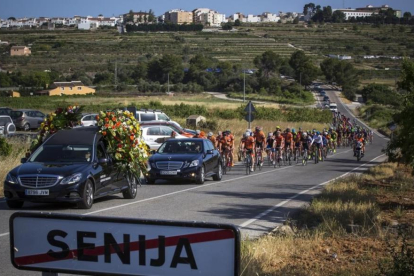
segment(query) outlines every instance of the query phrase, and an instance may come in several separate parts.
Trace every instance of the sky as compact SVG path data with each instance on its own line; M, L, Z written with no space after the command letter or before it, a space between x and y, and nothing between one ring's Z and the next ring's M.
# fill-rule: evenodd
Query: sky
M0 0L0 18L17 17L38 17L42 16L49 17L71 17L75 15L88 16L86 15L96 16L100 14L107 16L115 16L126 13L131 9L135 11L147 11L152 8L156 15L160 15L169 10L179 8L190 11L196 8L204 7L215 10L228 16L237 12L241 12L245 14L260 14L266 11L274 13L291 11L296 12L302 12L305 4L311 2L323 6L330 5L333 9L338 8L348 7L355 8L368 5L370 4L376 6L387 4L393 8L414 13L414 0L388 0L388 4L385 0L366 0L367 2L359 0L325 0L311 1L293 0L289 1L283 0L208 0L210 1L200 0Z

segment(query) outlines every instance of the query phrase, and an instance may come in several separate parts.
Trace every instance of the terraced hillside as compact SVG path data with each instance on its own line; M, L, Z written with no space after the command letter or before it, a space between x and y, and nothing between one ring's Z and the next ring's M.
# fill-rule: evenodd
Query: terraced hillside
M391 69L398 69L401 61L386 58L367 60L362 58L363 55L414 56L414 35L409 27L399 26L380 26L352 24L333 24L309 26L285 24L265 24L263 25L244 25L236 31L231 32L169 33L139 33L120 35L114 30L103 30L92 32L70 31L66 30L54 31L29 30L5 31L0 31L0 40L21 45L32 45L32 56L24 58L10 57L7 52L7 46L1 46L0 65L3 69L26 71L37 70L56 70L63 73L80 70L88 72L94 72L106 69L113 70L115 61L121 66L131 66L142 60L147 60L151 57L168 53L182 55L185 63L196 53L202 53L215 58L241 64L248 67L253 67L253 58L267 50L272 50L284 56L288 56L297 49L302 49L308 54L314 56L316 65L328 54L352 55L352 61L357 68L367 71L363 74L367 78L392 78L395 74Z

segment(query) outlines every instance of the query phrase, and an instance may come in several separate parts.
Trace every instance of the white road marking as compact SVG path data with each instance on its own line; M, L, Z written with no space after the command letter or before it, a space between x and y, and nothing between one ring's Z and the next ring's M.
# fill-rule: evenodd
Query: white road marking
M323 186L331 182L343 177L364 166L381 157L385 156L385 154L383 154L373 159L368 162L361 165L353 169L348 172L328 181L321 183L310 188L306 190L304 190L285 200L272 207L261 213L252 219L248 220L241 224L239 226L243 228L255 222L261 218L272 212L278 208L286 204L287 203L303 194L305 194L312 190L313 190L321 186Z
M0 234L0 237L7 236L9 235L9 232L4 233Z

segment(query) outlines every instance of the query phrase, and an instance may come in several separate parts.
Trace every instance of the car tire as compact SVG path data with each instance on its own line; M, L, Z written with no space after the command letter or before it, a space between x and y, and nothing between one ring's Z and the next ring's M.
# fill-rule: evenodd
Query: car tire
M218 166L216 172L213 176L213 180L216 181L221 181L222 179L223 172L222 170L222 166L220 162L219 161Z
M78 208L83 209L89 209L92 207L94 198L94 189L92 181L89 178L85 183L82 195L82 199L81 201L77 203Z
M30 125L31 124L28 123L24 124L23 129L25 131L29 131L30 129Z
M24 201L10 200L6 200L6 202L7 206L11 209L19 209L23 207L24 203Z
M135 176L133 176L128 182L128 188L122 192L124 199L133 199L136 197L137 193L137 180Z
M205 178L205 168L204 166L205 165L201 166L199 173L197 174L195 183L198 184L204 184Z

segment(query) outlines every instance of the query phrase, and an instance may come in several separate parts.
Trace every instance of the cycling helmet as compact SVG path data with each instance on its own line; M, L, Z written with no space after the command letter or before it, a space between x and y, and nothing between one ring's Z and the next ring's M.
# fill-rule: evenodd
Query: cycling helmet
M276 126L276 130L279 129L281 129L280 126Z
M213 136L213 133L211 132L209 132L207 136L209 137Z
M308 134L306 133L308 132L304 132L303 135L304 138L306 138Z
M202 132L200 130L196 130L196 134L198 135Z
M291 130L292 129L288 128L287 127L286 132L291 132Z
M318 131L316 131L316 135L320 135L320 132Z
M222 131L218 131L218 134L219 136L222 135Z
M324 134L325 136L328 135L328 132L325 131Z
M293 127L292 129L292 133L296 133L296 131Z
M261 127L260 126L256 126L255 130L258 131L262 130L261 129Z
M228 132L229 135L231 132L229 129L225 131Z
M245 138L251 135L250 134L249 132L245 132L244 134L243 132L243 138Z
M268 137L272 137L273 135L272 131L271 133L270 131L268 134Z
M277 131L276 134L279 135L281 134L281 131Z

